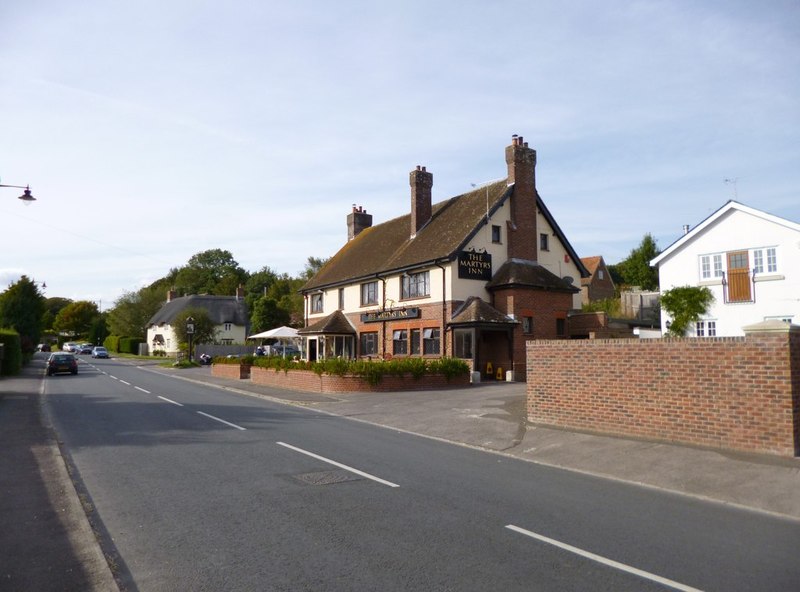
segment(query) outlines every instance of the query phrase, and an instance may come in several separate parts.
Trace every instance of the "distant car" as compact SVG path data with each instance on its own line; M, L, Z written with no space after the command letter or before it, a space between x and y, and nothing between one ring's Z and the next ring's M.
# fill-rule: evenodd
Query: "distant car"
M73 353L57 352L50 355L47 362L47 375L51 376L57 373L70 373L74 375L78 375L78 367L77 360Z
M73 342L65 342L62 346L62 351L67 352L74 352L77 350L78 344L77 344Z
M109 358L108 352L106 348L101 346L96 346L91 350L91 354L93 358Z
M51 346L48 344L39 344L37 347L37 351L44 352L51 352Z
M93 348L92 344L85 343L77 346L75 352L84 355L88 355L92 353Z
M301 351L296 346L290 345L271 345L271 351L272 355L290 357L301 356Z

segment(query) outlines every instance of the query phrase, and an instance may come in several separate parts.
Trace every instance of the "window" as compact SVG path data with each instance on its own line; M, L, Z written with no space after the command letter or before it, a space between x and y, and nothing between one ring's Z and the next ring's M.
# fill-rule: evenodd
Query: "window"
M700 257L701 279L704 280L709 280L713 278L719 278L723 276L723 258L722 254L715 254L713 255L703 255Z
M345 302L344 297L344 288L339 288L338 293L338 309L343 311Z
M600 269L602 270L598 270L598 279L600 280L604 280L604 270Z
M410 350L412 355L419 355L420 353L421 334L420 329L412 329L410 333Z
M473 359L473 331L470 329L454 329L455 355L456 357L466 359Z
M438 355L440 352L440 328L427 328L423 330L423 353L426 355Z
M700 321L696 322L695 327L695 333L696 337L712 337L716 336L716 320L707 320L705 321Z
M549 251L549 235L545 233L541 233L540 236L540 250L545 251Z
M430 296L429 272L425 271L420 273L408 274L404 274L401 278L401 298L405 299Z
M533 334L533 316L522 316L522 328L523 334Z
M224 323L224 327L223 325L224 331L226 331L227 332L232 330L232 323Z
M311 295L311 313L319 313L323 312L323 293L315 293Z
M361 285L361 306L374 305L378 303L378 281L374 281L367 283Z
M360 355L364 356L371 355L378 355L378 332L366 332L360 334Z
M493 225L492 228L492 242L495 243L500 243L501 241L501 227L497 225Z
M757 249L753 250L753 271L756 273L765 273L763 272L773 273L777 272L777 257L776 248L761 249ZM766 262L764 255L766 251Z
M393 333L393 355L404 355L408 353L408 338L406 330L394 330Z

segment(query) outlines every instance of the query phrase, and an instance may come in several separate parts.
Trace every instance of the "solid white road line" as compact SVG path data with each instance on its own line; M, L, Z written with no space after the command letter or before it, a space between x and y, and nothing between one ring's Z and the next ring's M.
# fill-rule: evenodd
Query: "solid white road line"
M655 582L683 592L701 592L700 590L659 576L615 561L578 548L513 525L507 525L506 528L535 539L597 562L614 568Z
M147 394L151 394L150 391L149 391L137 386L133 387L138 390Z
M246 428L242 427L219 418L209 414L197 410L197 413L204 416L222 423L242 431L246 430Z
M181 407L185 405L182 404L162 396L158 396L156 397L174 405L181 406Z
M359 470L326 458L313 453L279 441L277 444L300 453L322 461L338 467L371 480L395 488L400 486L393 483L379 478Z

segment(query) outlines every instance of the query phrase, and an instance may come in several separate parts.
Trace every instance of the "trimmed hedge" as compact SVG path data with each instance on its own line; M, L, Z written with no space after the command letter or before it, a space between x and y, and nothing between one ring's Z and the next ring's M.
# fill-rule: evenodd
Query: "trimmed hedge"
M3 343L3 356L0 367L0 375L14 375L19 373L22 367L22 356L21 339L19 333L12 329L0 329L0 343Z
M401 376L410 374L417 380L427 374L442 374L449 380L456 376L469 374L470 368L464 360L446 357L437 359L411 358L398 358L388 361L349 360L338 358L330 358L312 362L305 361L273 356L268 357L256 357L253 363L254 366L287 372L291 370L310 370L321 376L323 374L343 376L352 375L364 378L369 384L374 385L378 384L384 375L390 375Z
M112 335L105 338L103 344L109 352L119 353L119 343L120 337L115 335Z
M120 337L119 342L119 353L124 353L138 355L139 347L138 349L139 344L143 342L143 340L138 338L128 337Z

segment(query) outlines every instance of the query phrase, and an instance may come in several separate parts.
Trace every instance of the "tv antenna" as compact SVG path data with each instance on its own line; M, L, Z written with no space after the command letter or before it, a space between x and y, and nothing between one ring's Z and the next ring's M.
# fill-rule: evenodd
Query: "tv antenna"
M732 184L734 188L734 200L738 201L738 177L736 178L726 178L722 180L726 184Z

